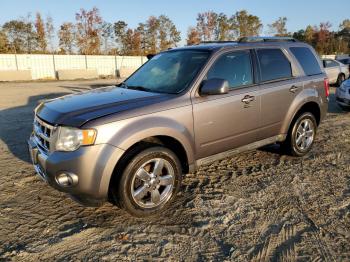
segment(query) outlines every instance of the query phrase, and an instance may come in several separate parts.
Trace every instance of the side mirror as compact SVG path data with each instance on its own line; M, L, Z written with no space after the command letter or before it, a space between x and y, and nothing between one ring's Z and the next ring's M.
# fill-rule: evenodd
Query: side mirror
M200 90L200 95L204 95L202 96L209 95L216 95L227 94L229 91L229 85L228 81L224 79L214 78L212 79L206 80Z
M146 56L148 60L152 59L155 55L156 54L149 54Z

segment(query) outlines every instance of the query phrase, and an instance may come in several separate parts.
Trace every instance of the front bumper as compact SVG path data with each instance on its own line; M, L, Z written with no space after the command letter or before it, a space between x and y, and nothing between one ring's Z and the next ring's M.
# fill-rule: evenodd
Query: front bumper
M125 151L108 144L104 144L82 147L75 151L71 152L60 152L46 153L40 149L32 135L28 141L29 152L35 171L44 181L54 188L62 192L68 193L75 200L87 206L95 206L105 201L108 197L109 184L114 168ZM56 180L56 176L63 173L68 173L75 174L78 178L78 184L68 187L62 187Z
M350 107L350 92L348 88L343 91L341 89L337 88L336 93L336 101L338 104L346 107Z
M336 100L337 103L343 106L350 107L350 101L349 99L337 97Z

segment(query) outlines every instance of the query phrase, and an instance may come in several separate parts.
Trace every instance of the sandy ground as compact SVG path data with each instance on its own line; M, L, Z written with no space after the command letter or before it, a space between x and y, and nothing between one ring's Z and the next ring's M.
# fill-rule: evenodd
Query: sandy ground
M85 90L113 83L113 79L92 81L0 84L0 260L32 261L45 260L146 260L150 259L180 261L222 260L251 261L281 260L318 261L350 261L350 113L341 111L334 103L334 95L331 96L330 112L320 128L312 153L301 159L280 155L274 146L241 154L202 168L197 173L188 175L184 178L182 190L173 206L166 215L148 220L135 219L110 204L97 208L84 208L48 186L36 176L28 159L25 141L31 131L32 111L39 100Z

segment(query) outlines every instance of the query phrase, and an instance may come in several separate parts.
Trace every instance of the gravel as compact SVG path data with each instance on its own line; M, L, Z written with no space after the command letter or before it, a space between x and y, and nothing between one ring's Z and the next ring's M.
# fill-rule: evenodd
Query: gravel
M320 127L313 150L303 158L295 158L279 154L278 146L271 146L234 156L201 168L197 173L185 175L181 192L167 213L147 220L136 219L108 203L98 208L85 208L74 202L64 194L56 191L48 186L37 177L29 161L25 142L31 131L32 111L38 101L74 92L78 92L115 83L114 79L88 81L11 83L0 83L0 260L32 261L49 260L165 260L188 261L215 260L256 261L260 260L341 261L350 260L350 112L343 112L334 104L334 88L331 96L330 113Z

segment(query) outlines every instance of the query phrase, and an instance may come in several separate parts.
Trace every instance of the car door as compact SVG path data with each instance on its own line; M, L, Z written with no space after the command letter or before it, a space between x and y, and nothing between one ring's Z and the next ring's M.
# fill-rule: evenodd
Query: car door
M333 84L334 83L337 81L339 73L340 73L340 69L339 64L334 61L329 59L324 59L326 60L323 60L324 67L327 75L329 79L329 82Z
M199 159L219 153L251 143L257 140L257 129L259 125L260 105L260 99L258 87L255 83L252 59L250 50L244 50L242 51L232 51L220 55L209 69L204 79L218 78L227 80L230 85L229 93L221 95L200 96L200 88L195 92L192 98L193 104L193 109L194 127L196 147L196 158Z
M303 88L303 80L300 78L294 78L293 75L292 65L285 51L279 48L262 48L256 50L257 60L259 65L261 98L261 123L259 135L259 140L270 138L279 135L283 122L294 99Z

